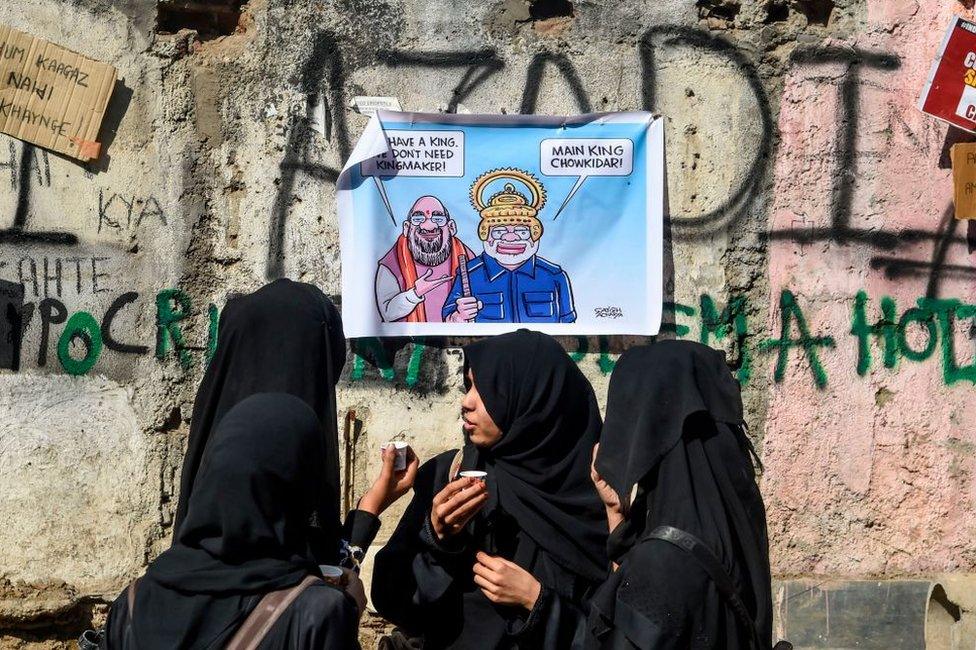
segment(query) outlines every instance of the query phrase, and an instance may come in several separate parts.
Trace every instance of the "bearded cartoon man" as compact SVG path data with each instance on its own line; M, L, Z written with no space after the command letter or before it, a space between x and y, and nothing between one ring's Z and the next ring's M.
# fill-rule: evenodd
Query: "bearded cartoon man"
M421 196L412 206L403 225L403 231L394 245L379 262L375 282L376 303L382 320L386 322L440 322L445 301L458 267L458 256L464 254L469 260L474 254L456 237L457 227L441 200L433 196Z
M488 172L477 179L471 189L471 204L480 212L479 237L483 241L484 252L470 260L466 266L469 287L465 287L461 274L455 279L442 311L443 319L450 322L507 323L575 323L576 313L570 280L563 268L537 255L544 228L537 215L545 203L545 190L532 175L518 169L502 169ZM492 195L486 205L482 199L482 192L488 183L502 177L522 182L531 195L531 201L511 183L506 183L502 191Z

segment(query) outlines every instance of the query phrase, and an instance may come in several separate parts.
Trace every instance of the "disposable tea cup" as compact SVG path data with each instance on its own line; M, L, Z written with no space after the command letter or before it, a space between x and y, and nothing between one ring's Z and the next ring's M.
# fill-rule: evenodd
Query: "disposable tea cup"
M321 565L319 566L323 579L328 582L338 586L343 586L345 574L342 568L334 565Z
M396 455L394 466L394 471L404 471L407 467L407 450L409 446L408 443L400 441L393 441L382 444L382 449L384 450L390 446L394 447Z
M475 478L483 482L487 482L487 472L483 471L469 470L459 472L459 476L463 478Z

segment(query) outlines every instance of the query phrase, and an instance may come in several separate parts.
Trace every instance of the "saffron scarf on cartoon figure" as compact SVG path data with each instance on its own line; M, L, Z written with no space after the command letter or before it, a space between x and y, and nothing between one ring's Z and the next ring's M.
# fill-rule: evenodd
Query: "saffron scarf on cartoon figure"
M402 273L404 285L402 290L406 291L415 287L418 277L415 261L410 251L407 238L400 234L396 243L396 252L397 262ZM456 237L451 237L450 268L449 274L452 278L457 274L459 256L466 255L465 248ZM421 301L405 318L405 322L427 322L425 306Z
M315 411L321 424L326 458L323 471L325 480L334 494L339 495L338 435L336 413L335 387L345 361L345 341L339 312L329 299L315 286L283 279L269 284L253 293L229 300L220 317L217 348L198 390L194 405L187 450L183 464L179 498L174 525L174 540L178 538L200 465L211 435L229 409L250 395L263 392L283 392L299 397ZM312 522L321 535L314 541L321 564L336 564L340 540L333 535L340 518L338 498L318 504Z

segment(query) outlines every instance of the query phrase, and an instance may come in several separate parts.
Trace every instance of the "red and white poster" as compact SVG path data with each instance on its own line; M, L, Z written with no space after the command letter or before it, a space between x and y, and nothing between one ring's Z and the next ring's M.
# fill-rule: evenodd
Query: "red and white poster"
M944 38L939 52L932 66L929 76L918 103L919 109L928 114L968 131L976 132L976 25L957 16L951 22Z

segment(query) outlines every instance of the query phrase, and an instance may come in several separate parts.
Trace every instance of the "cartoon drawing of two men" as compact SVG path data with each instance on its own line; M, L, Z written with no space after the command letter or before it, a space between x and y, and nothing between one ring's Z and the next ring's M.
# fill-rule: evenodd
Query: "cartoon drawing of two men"
M409 322L545 323L574 322L576 317L570 278L559 266L539 256L538 252L544 228L537 215L545 201L544 189L533 176L520 170L503 169L484 173L471 187L471 202L480 215L478 232L484 251L477 256L457 238L457 225L441 201L433 196L421 196L412 206L396 243L379 262L375 284L376 302L382 320ZM508 183L485 203L482 194L488 183L499 178L509 178L523 182L528 190L531 200ZM458 265L459 255L465 255L468 291Z

